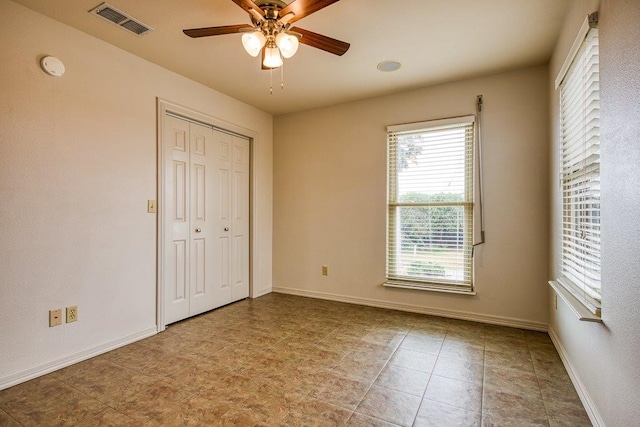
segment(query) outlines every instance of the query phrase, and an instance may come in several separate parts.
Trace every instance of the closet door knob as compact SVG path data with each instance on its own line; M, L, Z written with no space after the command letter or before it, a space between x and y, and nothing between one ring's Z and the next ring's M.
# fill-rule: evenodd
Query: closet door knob
M224 227L224 231L229 231L229 227Z
M195 231L196 233L200 233L201 231L201 229L200 228L196 228Z

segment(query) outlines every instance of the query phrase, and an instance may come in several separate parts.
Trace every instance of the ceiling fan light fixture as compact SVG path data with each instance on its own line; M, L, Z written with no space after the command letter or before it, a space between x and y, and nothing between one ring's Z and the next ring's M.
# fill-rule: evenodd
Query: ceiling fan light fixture
M297 37L284 31L282 31L277 35L275 40L276 44L280 51L283 57L287 59L293 57L297 51L299 46L299 41Z
M265 50L265 54L263 64L265 67L272 68L277 68L283 65L283 61L280 55L280 50L276 47L266 47Z
M266 42L266 38L261 31L252 31L254 32L249 32L242 35L242 43L245 50L250 56L256 57L260 53Z

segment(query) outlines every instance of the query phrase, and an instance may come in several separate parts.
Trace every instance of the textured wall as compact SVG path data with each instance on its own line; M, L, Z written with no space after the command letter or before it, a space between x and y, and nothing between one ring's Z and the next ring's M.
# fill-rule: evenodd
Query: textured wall
M274 289L311 295L420 310L429 308L446 315L467 316L495 321L512 320L546 328L548 318L546 274L548 267L548 111L547 67L536 67L305 112L280 116L274 118ZM475 114L475 97L484 94L483 126L485 175L486 245L478 247L475 263L475 286L477 297L381 287L385 279L386 163L386 125L398 124ZM322 264L329 266L329 276L321 276Z
M0 58L0 192L0 384L79 354L156 328L156 216L146 212L146 199L156 199L156 96L255 131L259 135L255 148L257 226L254 231L259 242L253 279L256 290L262 293L271 289L272 116L161 68L7 0L0 0ZM48 328L48 310L78 304L79 322ZM41 72L38 61L44 55L55 55L64 61L68 72L60 79Z
M587 406L591 406L595 422L610 426L637 425L640 415L640 366L637 358L640 353L640 261L640 191L640 120L640 49L640 6L636 0L602 0L600 5L601 156L602 272L602 324L579 322L560 301L557 310L551 310L550 326L559 339L587 397ZM555 77L570 45L586 15L598 8L598 1L577 2L565 25L565 30L553 58L551 80ZM551 277L556 277L559 263L559 254L561 202L557 189L557 182L552 182L553 227L551 235L556 248L553 253ZM556 130L553 135L552 158L557 160L558 142ZM552 113L557 112L558 104L557 93L552 89ZM552 172L552 177L557 178L557 173Z

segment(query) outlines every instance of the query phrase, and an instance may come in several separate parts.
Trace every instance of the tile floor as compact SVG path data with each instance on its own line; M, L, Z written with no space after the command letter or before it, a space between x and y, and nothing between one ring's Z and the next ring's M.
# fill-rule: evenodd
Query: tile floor
M536 425L565 426L591 426L589 421L548 334L279 294L270 294L254 300L245 300L173 325L163 333L0 392L0 426L96 425L153 426L157 425L316 426L521 426Z

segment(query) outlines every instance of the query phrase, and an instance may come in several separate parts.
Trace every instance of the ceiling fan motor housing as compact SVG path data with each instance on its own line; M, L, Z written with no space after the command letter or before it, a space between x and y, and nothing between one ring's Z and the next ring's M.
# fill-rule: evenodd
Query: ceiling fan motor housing
M340 56L346 53L350 46L348 43L290 25L301 19L339 1L340 0L294 0L288 3L281 0L231 0L249 14L252 25L245 24L187 29L182 31L189 37L195 38L240 33L245 33L242 38L248 40L246 33L254 33L260 40L262 52L266 54L266 42L276 43L277 47L287 53L286 58L293 56L297 48L299 42L315 48ZM244 47L250 55L255 56L253 52L254 43L248 49L243 40ZM261 33L258 37L257 33Z

